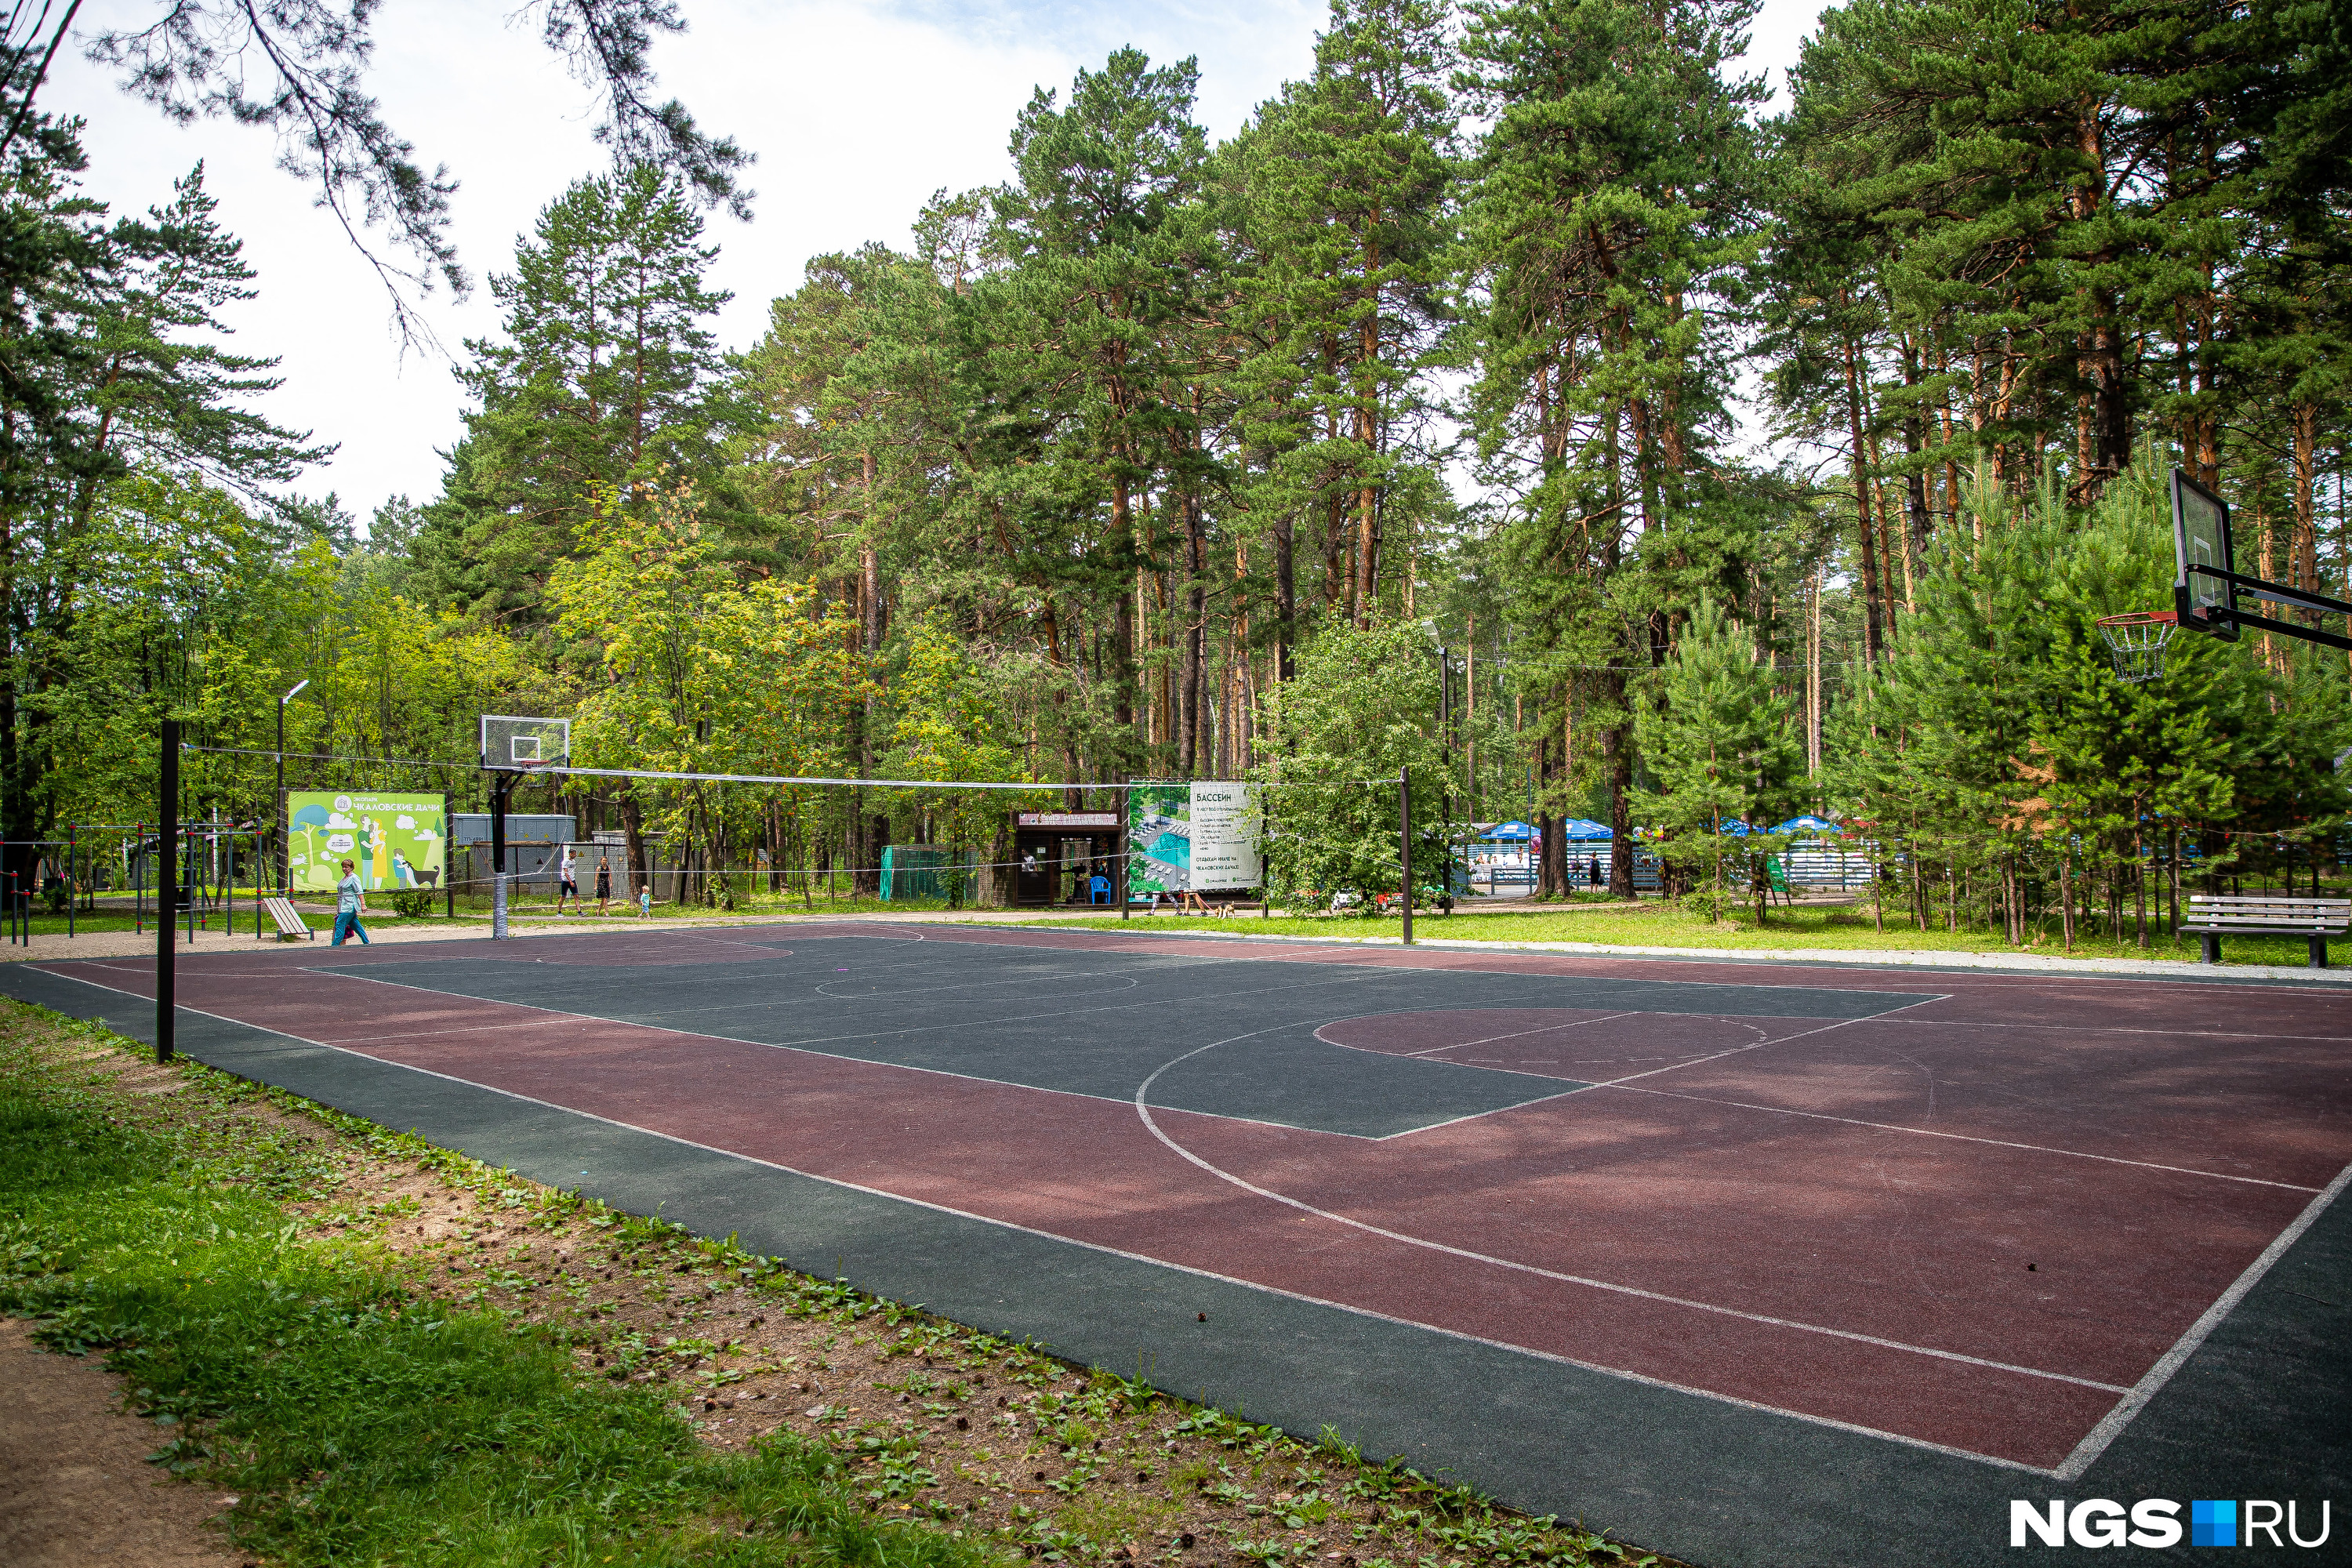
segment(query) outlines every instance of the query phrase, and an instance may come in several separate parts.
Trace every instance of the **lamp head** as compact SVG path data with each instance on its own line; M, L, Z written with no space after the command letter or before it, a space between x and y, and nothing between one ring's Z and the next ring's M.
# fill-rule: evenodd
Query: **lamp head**
M281 704L289 701L310 684L310 678L305 678L285 694L280 700Z

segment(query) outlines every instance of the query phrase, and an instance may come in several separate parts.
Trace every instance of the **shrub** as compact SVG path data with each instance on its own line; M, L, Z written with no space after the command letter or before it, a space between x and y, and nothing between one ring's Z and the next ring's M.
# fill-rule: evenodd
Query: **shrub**
M1729 889L1718 889L1711 886L1704 886L1683 894L1675 900L1678 909L1708 923L1723 923L1740 901L1737 894Z

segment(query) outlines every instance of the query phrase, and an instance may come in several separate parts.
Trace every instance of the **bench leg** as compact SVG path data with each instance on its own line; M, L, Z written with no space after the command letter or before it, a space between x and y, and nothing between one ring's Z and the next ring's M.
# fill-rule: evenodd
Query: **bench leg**
M2327 968L2326 946L2327 938L2320 935L2313 935L2308 938L2309 967L2315 969Z
M2218 964L2220 961L2220 940L2217 933L2200 933L2201 953L2201 963L2208 964Z

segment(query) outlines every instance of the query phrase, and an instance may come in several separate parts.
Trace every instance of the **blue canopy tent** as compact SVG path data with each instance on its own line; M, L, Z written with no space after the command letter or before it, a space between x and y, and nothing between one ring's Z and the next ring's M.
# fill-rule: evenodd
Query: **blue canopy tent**
M1479 837L1482 841L1525 841L1533 837L1533 830L1524 822L1515 820L1496 825Z
M1841 824L1813 814L1801 814L1775 826L1771 831L1777 835L1793 835L1801 836L1842 833Z
M1572 842L1607 841L1614 837L1608 825L1586 818L1570 818L1564 823L1566 839Z

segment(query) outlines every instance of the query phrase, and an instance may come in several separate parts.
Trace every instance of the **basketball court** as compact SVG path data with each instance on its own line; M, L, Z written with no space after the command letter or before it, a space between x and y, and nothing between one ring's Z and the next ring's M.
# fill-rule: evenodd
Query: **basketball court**
M1363 1447L1699 1563L1974 1563L2009 1554L2010 1499L2344 1497L2352 1233L2337 1198L2352 1165L2352 995L2340 986L1415 951L1140 934L839 923L384 946L184 953L178 965L179 1049L520 1171L745 1245L1309 1436L1329 1425ZM141 1035L152 1014L150 959L10 965L9 993Z

